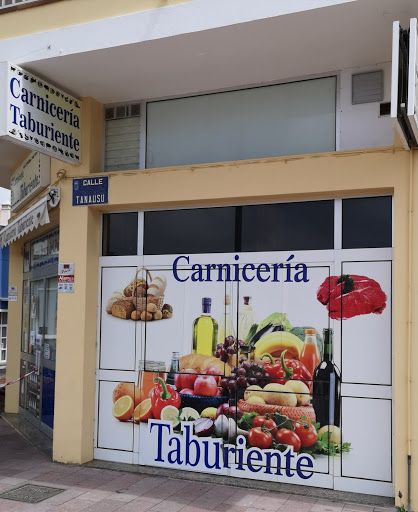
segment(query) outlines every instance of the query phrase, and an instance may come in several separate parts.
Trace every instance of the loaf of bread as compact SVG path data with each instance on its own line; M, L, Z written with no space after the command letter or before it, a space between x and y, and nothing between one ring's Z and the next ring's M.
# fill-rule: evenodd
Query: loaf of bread
M116 290L107 301L105 309L108 314L112 314L112 307L115 302L122 300L124 300L125 297L122 290Z
M147 290L147 294L149 297L153 297L155 298L163 296L167 285L167 280L166 278L163 274L162 276L158 276L152 280L152 281Z
M147 292L147 285L145 280L141 278L140 279L134 280L124 289L124 295L127 297L145 297Z
M194 354L185 355L179 359L179 365L180 371L186 369L192 369L201 374L206 368L210 366L219 369L219 374L228 376L231 372L231 368L228 363L224 363L216 357L192 353Z
M135 308L131 301L124 300L120 300L115 302L112 306L111 315L123 319L131 319L131 315Z

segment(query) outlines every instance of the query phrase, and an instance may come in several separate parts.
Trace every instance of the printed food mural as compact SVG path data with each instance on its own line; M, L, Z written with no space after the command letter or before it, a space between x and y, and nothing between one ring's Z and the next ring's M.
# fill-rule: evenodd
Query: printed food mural
M139 464L203 471L247 478L258 478L314 485L320 475L331 475L342 458L356 457L356 443L344 435L341 401L341 368L336 363L336 352L341 363L341 333L343 324L359 319L363 326L372 317L378 319L385 312L391 291L372 277L346 273L332 276L330 265L306 267L306 280L297 282L284 268L271 280L230 279L234 276L219 270L219 279L202 282L190 267L175 275L172 268L153 269L128 267L105 269L102 288L102 338L109 339L109 343L102 352L102 368L112 360L113 368L135 372L135 381L102 382L100 393L99 442L103 447L130 451L137 447ZM134 443L126 443L124 436L132 428Z

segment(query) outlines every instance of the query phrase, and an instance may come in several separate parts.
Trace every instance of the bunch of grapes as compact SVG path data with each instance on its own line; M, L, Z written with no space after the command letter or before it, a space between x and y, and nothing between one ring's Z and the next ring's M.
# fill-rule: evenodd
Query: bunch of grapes
M227 336L223 344L221 343L217 345L215 352L215 356L225 363L229 361L229 356L236 354L237 350L237 344L233 336ZM238 342L238 346L245 345L240 339Z
M232 368L231 374L227 377L222 378L220 384L223 390L233 392L238 388L244 389L252 385L258 385L263 388L269 381L270 379L263 366L256 363L251 363L244 357L240 357L239 361L239 365Z

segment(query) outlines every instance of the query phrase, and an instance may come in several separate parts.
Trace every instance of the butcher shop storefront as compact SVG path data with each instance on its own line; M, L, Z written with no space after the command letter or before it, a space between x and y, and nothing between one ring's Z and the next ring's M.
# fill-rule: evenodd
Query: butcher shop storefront
M97 332L95 459L215 474L233 478L261 480L383 496L394 497L393 438L393 328L392 324L393 198L389 193L304 200L104 213L102 217L102 255L99 260L99 308Z

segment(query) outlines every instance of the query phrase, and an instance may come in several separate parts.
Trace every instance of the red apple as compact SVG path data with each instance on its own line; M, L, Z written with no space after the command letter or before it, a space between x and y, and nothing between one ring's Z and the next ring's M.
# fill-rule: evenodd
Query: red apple
M188 388L185 388L180 391L181 394L189 395L193 395L195 394L193 390Z
M223 376L223 373L217 368L213 366L209 366L205 368L202 373L208 375L210 375Z
M223 376L218 368L217 368L213 366L209 366L205 368L202 373L206 375L211 375L216 376L217 383L219 386L219 382L222 375Z
M194 386L194 391L196 395L205 396L216 396L217 392L217 382L214 376L208 375L199 375L195 381Z
M188 388L193 390L195 381L197 377L197 372L192 369L185 369L181 373L177 373L174 377L174 384L177 390Z

